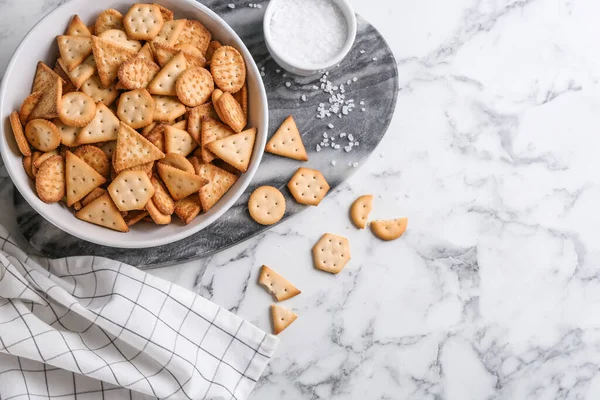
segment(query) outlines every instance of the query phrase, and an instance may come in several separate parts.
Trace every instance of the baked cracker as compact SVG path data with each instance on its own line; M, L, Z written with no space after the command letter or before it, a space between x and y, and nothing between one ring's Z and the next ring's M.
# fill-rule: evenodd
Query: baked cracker
M107 189L112 199L117 207L120 211L143 210L149 200L154 194L154 187L146 174L142 171L123 171L111 182Z
M165 164L158 163L157 168L159 175L166 186L173 199L177 201L185 198L190 195L199 191L202 186L206 185L208 181L201 177Z
M353 223L357 228L362 229L366 227L367 220L369 215L372 210L373 206L373 195L363 195L356 199L353 203L350 209L350 216Z
M306 168L299 168L290 180L287 186L297 203L308 205L317 206L326 195L330 188L328 183L320 171Z
M189 155L197 146L196 142L190 134L185 130L176 128L168 125L164 129L164 140L166 153L174 153L182 155L185 157Z
M315 267L320 270L334 274L339 273L345 266L351 258L349 241L346 238L328 233L326 233L321 238L314 246L312 250Z
M109 195L107 192L78 211L75 215L78 219L121 232L128 232L129 229L121 214Z
M280 275L265 265L263 265L260 273L258 282L278 301L281 301L289 299L301 293L301 291Z
M92 48L97 67L98 73L103 86L108 87L114 82L117 77L119 68L122 63L128 60L136 54L136 51L118 45L109 41L104 40L97 37L92 37Z
M244 131L212 142L207 145L208 150L216 156L242 172L246 172L250 162L256 137L256 128L251 128Z
M96 115L89 123L80 130L77 136L77 144L81 145L86 144L104 142L116 140L120 126L120 122L116 115L105 105L99 101L96 106Z
M55 155L44 162L34 175L36 180L36 192L41 200L46 203L54 203L62 200L65 194L65 166L64 159L59 155Z
M382 240L389 241L397 239L404 234L407 228L408 219L404 217L396 219L388 220L382 220L372 221L370 225L372 231L375 236Z
M71 71L85 60L92 52L92 41L90 37L75 36L59 35L57 39L58 46L61 57L64 63L65 71L67 72Z
M72 36L90 37L93 35L88 28L83 22L77 14L75 14L72 19L67 29L66 35Z
M180 52L163 67L155 76L148 86L148 91L153 94L160 95L173 96L177 96L176 87L176 83L177 79L182 72L185 71L187 65L184 54Z
M274 332L276 335L280 333L288 327L292 323L298 318L298 315L291 310L281 306L273 304L271 307L272 322L273 324Z
M207 180L209 183L204 186L200 189L199 196L204 212L208 212L227 192L236 182L239 177L212 164L202 164L198 162L195 166L196 172L197 175Z
M113 156L113 166L117 173L127 168L147 163L163 158L164 154L145 138L125 123L121 122L116 147Z
M209 150L207 146L212 142L232 135L235 133L230 127L209 117L203 117L201 131L201 154L202 160L206 163L208 163L215 159L215 155L211 152Z
M69 151L66 151L66 187L67 205L72 206L75 202L79 201L97 187L105 183L106 179L84 161Z
M270 153L290 158L301 161L307 161L308 159L307 153L302 141L302 139L295 122L292 116L290 114L284 121L267 144L265 150Z
M180 200L176 203L174 212L182 221L187 226L201 211L201 206L200 201L197 195L193 194L184 199Z

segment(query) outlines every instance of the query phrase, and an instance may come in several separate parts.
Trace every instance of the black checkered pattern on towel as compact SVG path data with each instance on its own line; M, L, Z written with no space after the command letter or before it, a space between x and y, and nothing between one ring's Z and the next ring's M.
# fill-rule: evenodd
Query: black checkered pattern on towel
M46 261L43 266L31 259L18 248L6 230L0 225L0 399L143 399L156 397L170 399L246 399L275 351L278 339L203 298L189 291L127 265L101 258L83 257Z

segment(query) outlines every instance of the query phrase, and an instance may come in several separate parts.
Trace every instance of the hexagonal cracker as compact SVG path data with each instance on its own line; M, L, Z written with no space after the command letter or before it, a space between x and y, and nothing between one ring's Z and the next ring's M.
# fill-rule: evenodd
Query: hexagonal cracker
M325 233L317 243L313 247L313 256L316 270L317 269L334 274L339 273L345 266L351 258L349 241L346 238L328 233Z
M320 171L306 168L299 168L287 184L288 188L295 199L298 203L302 204L315 206L318 205L330 189L329 185Z

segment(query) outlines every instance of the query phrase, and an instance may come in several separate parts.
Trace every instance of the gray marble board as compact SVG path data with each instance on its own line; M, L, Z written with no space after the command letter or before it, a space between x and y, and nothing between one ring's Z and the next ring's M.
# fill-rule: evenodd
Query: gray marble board
M243 39L260 68L264 67L264 81L269 101L269 135L273 133L282 121L290 114L294 116L309 154L309 162L302 163L265 153L260 167L247 191L230 210L208 228L183 240L156 248L135 250L105 247L84 241L61 231L34 211L15 189L14 198L18 224L24 236L39 251L52 258L80 255L104 256L141 267L148 267L178 263L207 256L252 237L268 228L257 224L249 217L246 205L250 193L257 187L268 184L279 188L285 196L288 205L284 219L290 218L306 208L296 203L286 188L287 181L300 165L321 170L333 189L350 176L361 164L365 163L385 134L395 109L398 86L397 66L390 48L376 29L359 16L356 41L350 53L337 68L331 69L328 78L334 85L345 84L346 99L354 99L357 107L342 119L335 116L323 119L316 118L318 104L328 102L329 95L320 90L315 90L314 85L320 86L320 76L307 78L283 75L284 71L277 72L278 67L268 53L263 38L262 18L267 2L262 3L262 9L248 7L244 2L238 1L235 9L228 8L229 2L209 1L207 5L224 18ZM315 147L323 141L323 132L337 135L342 132L351 133L360 144L349 152L325 148L318 152ZM346 140L337 139L336 143L347 144ZM348 85L346 81L358 78ZM333 129L327 128L330 123L334 125Z

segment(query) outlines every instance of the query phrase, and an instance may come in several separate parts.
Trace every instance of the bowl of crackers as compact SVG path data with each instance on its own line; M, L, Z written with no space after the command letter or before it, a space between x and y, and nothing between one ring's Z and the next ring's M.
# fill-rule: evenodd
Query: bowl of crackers
M19 192L38 213L62 230L89 242L120 248L146 248L172 243L207 228L230 208L245 191L259 165L266 143L268 123L267 97L258 69L242 40L220 17L203 5L191 0L166 0L159 3L140 3L124 0L102 1L72 0L52 11L33 27L16 50L6 70L0 92L0 112L3 119L0 149L7 170Z

